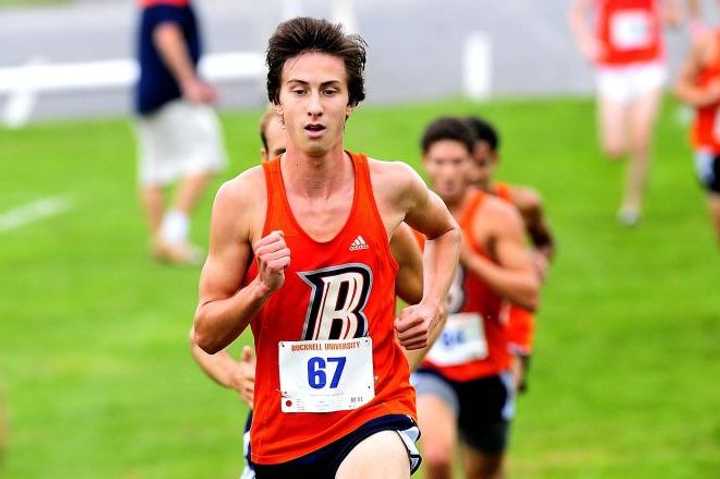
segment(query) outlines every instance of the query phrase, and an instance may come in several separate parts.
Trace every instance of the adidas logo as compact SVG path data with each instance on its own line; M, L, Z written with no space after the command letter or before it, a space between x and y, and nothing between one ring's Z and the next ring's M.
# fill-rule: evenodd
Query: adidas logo
M349 249L351 251L355 251L368 249L369 247L365 240L364 239L361 235L358 235L354 240L350 246Z

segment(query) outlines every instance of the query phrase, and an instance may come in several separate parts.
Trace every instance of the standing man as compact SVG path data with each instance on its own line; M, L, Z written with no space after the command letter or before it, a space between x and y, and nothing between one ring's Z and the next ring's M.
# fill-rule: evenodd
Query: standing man
M464 120L466 124L474 133L475 143L469 176L470 184L515 206L522 216L526 234L532 245L532 260L541 282L545 279L549 265L555 254L555 240L544 210L541 196L538 192L526 186L512 185L494 181L494 173L499 161L501 138L493 125L480 117L469 117ZM519 392L524 392L527 387L527 381L533 349L535 330L535 313L516 305L509 305L508 318L508 340L511 352L515 359L513 366L514 382Z
M135 94L136 128L138 137L140 198L147 217L151 236L151 251L156 259L173 263L197 263L200 259L199 251L188 240L191 213L203 194L213 174L221 170L226 162L218 119L210 106L217 98L216 91L199 77L197 67L202 51L200 30L190 0L138 0L141 11L137 47L140 75ZM164 189L178 180L174 199L167 208Z
M579 49L586 59L596 65L597 72L598 115L600 140L603 151L611 158L616 159L629 155L630 159L622 202L618 214L618 219L623 225L634 226L640 220L650 163L650 151L653 129L666 76L665 56L662 34L664 21L676 23L679 16L675 0L574 0L570 13L570 21ZM589 25L589 19L592 14L595 18L594 32Z
M438 319L457 264L459 241L458 227L440 199L429 191L418 175L405 164L378 161L343 149L344 128L355 107L364 99L365 41L343 33L340 26L309 18L298 18L279 24L267 48L268 95L287 130L287 151L283 156L247 171L221 187L214 204L209 255L200 278L200 296L194 324L194 342L211 355L234 341L251 324L257 353L253 424L251 432L252 456L258 478L314 477L319 478L406 478L420 465L414 442L419 433L415 423L414 391L409 382L409 367L401 349L423 349ZM390 253L389 239L402 221L429 237L423 260L423 297L419 304L407 307L395 320L395 275L398 268Z
M425 474L428 479L451 479L456 446L462 441L465 477L473 479L494 479L503 477L504 461L514 404L514 390L510 375L511 361L503 312L507 300L531 310L537 306L539 282L525 244L523 223L516 209L495 197L471 187L467 183L475 142L472 132L459 118L441 118L428 125L422 139L423 161L433 188L448 206L463 230L464 244L459 268L449 294L447 325L413 378L418 397L418 412L423 438L423 451L426 463Z
M679 99L695 109L695 118L691 133L691 139L695 154L695 165L699 180L706 191L711 218L718 240L720 241L720 73L720 29L715 28L697 40L690 51L680 72L675 90Z

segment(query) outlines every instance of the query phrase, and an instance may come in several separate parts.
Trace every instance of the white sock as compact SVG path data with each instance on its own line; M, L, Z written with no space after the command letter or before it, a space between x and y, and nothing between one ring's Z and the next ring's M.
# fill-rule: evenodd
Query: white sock
M164 216L161 228L161 235L164 241L171 244L175 244L185 242L187 238L189 227L189 218L183 213L177 210L170 210Z

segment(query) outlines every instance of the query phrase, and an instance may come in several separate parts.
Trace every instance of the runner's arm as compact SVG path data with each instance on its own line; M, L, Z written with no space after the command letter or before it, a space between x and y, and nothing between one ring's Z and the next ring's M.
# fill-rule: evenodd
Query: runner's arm
M239 362L235 361L226 350L221 350L214 354L208 354L193 342L193 338L194 330L190 331L190 347L192 356L194 360L207 376L220 386L230 389L235 389L234 380L235 375L239 366Z
M399 265L398 275L396 281L396 292L399 297L408 304L415 304L420 302L422 298L422 252L410 227L406 223L401 223L394 233L390 244L392 253ZM428 347L412 350L402 349L412 371L418 366L430 348L442 331L448 315L443 311L440 316L441 320L435 324L431 332Z
M497 264L471 250L468 246L464 247L462 261L464 265L480 277L498 294L504 297L511 302L532 311L537 308L539 300L540 279L533 266L530 254L525 243L524 226L521 217L515 208L497 201L492 206L491 215L482 221L490 221L493 226L493 239L489 247L497 260Z
M391 253L397 262L399 267L395 283L396 293L398 297L408 304L418 304L422 299L423 282L422 269L422 252L415 238L411 228L405 223L401 223L395 231L390 241Z
M555 254L555 239L546 217L540 195L536 192L528 188L517 188L513 193L513 199L521 212L528 233L535 249L542 254L548 261L552 260Z
M570 8L568 16L569 23L579 49L588 61L596 61L601 55L601 47L589 25L589 17L593 4L593 0L574 0Z
M249 263L252 251L250 243L250 222L238 221L237 211L252 211L252 201L243 190L247 190L250 185L239 183L232 187L225 185L218 192L213 208L209 250L207 259L201 273L199 287L199 303L195 314L193 342L210 355L220 351L233 342L243 331L271 294L270 288L262 282L260 274L246 286L241 288L242 281Z
M429 190L417 173L408 168L410 175L408 190L409 205L404 221L417 231L425 235L426 239L423 257L423 297L421 302L437 307L443 304L455 273L458 263L460 243L460 230L455 220L439 196Z
M675 87L675 95L682 101L693 107L699 107L708 106L720 100L720 85L716 82L704 87L697 86L696 81L702 65L702 54L706 46L706 41L701 41L692 48L681 68L678 77Z

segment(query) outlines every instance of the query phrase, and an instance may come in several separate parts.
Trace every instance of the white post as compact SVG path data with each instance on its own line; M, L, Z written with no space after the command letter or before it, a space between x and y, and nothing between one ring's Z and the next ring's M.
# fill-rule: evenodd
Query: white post
M17 129L26 125L30 118L33 110L37 102L37 94L30 84L17 84L13 90L9 92L3 113L2 118L3 123L9 128ZM42 58L34 58L26 63L27 66L41 64Z
M492 62L491 43L489 36L485 32L475 31L470 34L465 43L463 63L463 87L464 93L468 98L476 100L487 99L491 93Z
M358 26L353 6L353 0L334 0L332 4L332 13L331 17L334 22L343 24L345 33L351 34L358 33Z

